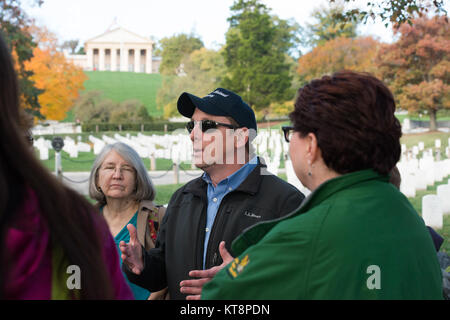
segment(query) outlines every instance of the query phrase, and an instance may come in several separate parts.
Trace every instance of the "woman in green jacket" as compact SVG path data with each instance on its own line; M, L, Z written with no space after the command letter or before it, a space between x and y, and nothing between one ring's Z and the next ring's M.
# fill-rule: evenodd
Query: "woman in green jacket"
M424 223L405 196L389 182L388 174L400 158L401 125L395 116L395 101L389 89L379 80L368 74L343 71L311 82L299 90L294 111L289 115L294 127L284 128L286 141L290 141L290 154L295 173L305 187L313 191L296 211L284 218L259 224L243 233L232 245L232 252L236 258L208 281L217 270L193 272L192 276L203 277L198 282L206 283L201 291L201 299L442 299L442 277L433 243Z

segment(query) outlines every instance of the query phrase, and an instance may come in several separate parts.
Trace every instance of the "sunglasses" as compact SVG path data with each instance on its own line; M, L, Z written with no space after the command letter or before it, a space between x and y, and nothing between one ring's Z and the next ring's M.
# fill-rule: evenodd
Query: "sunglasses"
M294 132L294 127L292 126L282 126L282 128L281 128L284 134L285 141L289 143L291 139Z
M222 126L233 129L239 128L230 124L221 123L210 120L202 120L200 121L191 121L186 124L186 128L190 134L194 128L196 123L200 123L200 127L202 131L202 132L206 132L208 130L213 129L217 129L218 126Z

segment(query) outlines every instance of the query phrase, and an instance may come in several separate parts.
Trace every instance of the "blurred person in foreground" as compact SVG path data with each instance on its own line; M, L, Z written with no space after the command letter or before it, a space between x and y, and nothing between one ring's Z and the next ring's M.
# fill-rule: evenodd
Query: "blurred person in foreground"
M389 173L400 158L401 125L394 115L395 103L392 94L382 82L369 74L344 71L312 81L298 91L294 111L289 115L294 127L283 127L286 139L290 144L290 155L296 175L305 186L312 191L295 213L277 220L261 223L242 234L232 245L235 260L224 249L222 253L230 263L222 267L212 280L203 285L202 299L442 299L442 277L432 239L423 221L408 200L389 180ZM215 275L199 271L195 274L206 279Z
M89 180L89 196L97 202L96 206L104 217L113 236L120 256L119 245L121 241L130 242L130 234L126 226L130 224L136 228L139 242L148 250L153 247L156 240L157 232L165 210L163 206L156 206L153 202L156 195L156 191L140 156L133 148L122 142L118 142L105 146L94 161ZM136 300L144 300L150 298L150 292L142 287L129 283ZM157 295L156 291L153 296Z
M222 88L219 88L202 98L185 92L178 99L178 111L184 116L192 120L186 125L193 144L193 160L196 166L205 172L202 176L191 181L176 191L169 202L156 243L156 247L147 251L142 248L136 238L131 237L129 243L121 242L123 266L130 281L151 290L159 290L167 286L172 299L184 299L191 295L195 295L199 288L183 286L184 280L192 279L191 270L215 268L223 263L219 245L224 240L230 251L231 243L243 230L262 221L278 218L289 213L298 208L304 197L296 188L279 178L269 173L260 158L254 155L251 146L251 141L256 135L257 125L253 110L235 93Z
M0 34L0 219L0 299L132 299L132 294L121 272L117 252L106 223L85 198L60 183L40 162L34 155L30 143L29 128L24 128L24 118L20 116L18 82L10 53L6 44Z

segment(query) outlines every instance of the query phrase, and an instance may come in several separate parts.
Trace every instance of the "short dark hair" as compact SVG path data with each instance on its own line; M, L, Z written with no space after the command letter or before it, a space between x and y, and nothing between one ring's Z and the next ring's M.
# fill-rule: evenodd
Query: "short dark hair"
M349 71L343 71L314 80L298 90L294 111L289 114L295 130L305 137L310 132L316 135L319 147L326 165L338 173L343 174L370 168L382 174L388 174L400 158L401 150L400 140L401 134L401 126L394 114L396 106L392 93L382 81L367 73L361 73Z

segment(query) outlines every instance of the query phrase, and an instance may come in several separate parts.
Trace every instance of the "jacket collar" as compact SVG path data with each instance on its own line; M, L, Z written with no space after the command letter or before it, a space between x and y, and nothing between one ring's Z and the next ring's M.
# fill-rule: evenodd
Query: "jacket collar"
M236 191L244 192L253 195L257 193L260 187L261 181L260 175L269 174L266 169L266 166L262 158L258 157L258 163L254 169L250 173L247 177L235 190ZM206 197L206 193L207 183L200 177L199 177L187 185L183 193L191 193L197 196L202 197Z
M378 180L388 182L390 178L386 175L382 175L378 173L371 169L367 169L342 175L332 179L328 180L320 185L319 187L306 197L300 206L295 212L294 214L302 213L318 205L322 202L327 199L334 194L353 185L363 182L371 180Z

